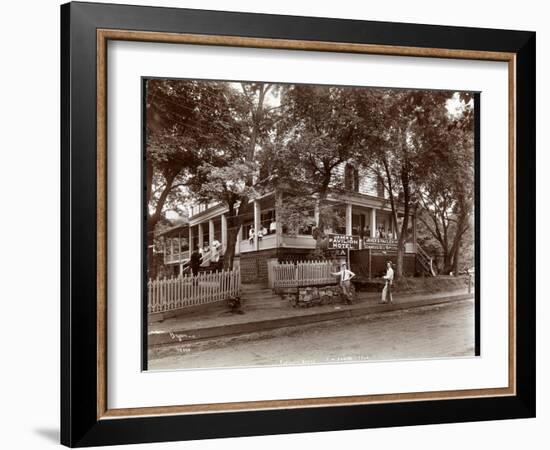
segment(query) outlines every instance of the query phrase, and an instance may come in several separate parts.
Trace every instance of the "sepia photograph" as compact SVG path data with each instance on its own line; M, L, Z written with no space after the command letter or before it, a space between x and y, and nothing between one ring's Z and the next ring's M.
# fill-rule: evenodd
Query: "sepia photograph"
M143 214L143 370L166 370L352 363L440 358L472 358L480 355L479 328L479 215L478 171L480 98L477 92L400 88L142 77Z

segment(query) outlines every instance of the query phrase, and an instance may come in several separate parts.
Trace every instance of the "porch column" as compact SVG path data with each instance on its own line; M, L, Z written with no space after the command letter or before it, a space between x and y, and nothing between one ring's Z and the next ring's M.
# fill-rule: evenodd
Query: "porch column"
M192 228L193 227L189 226L189 236L188 234L189 243L188 248L189 246L189 257L194 250L193 245L193 235Z
M198 225L198 242L199 248L201 248L205 245L204 244L203 237L204 239L203 232L203 225L204 224L200 223Z
M170 255L171 255L170 259L171 263L174 259L174 247L173 242L174 244L174 238L170 238Z
M370 221L370 227L371 237L376 237L376 210L375 208L371 208Z
M222 213L221 220L221 238L222 250L225 254L227 243L227 222L226 215Z
M275 210L276 232L276 247L278 248L283 246L282 225L280 216L280 212L283 203L283 199L282 192L277 191L275 201Z
M209 246L211 246L214 239L214 235L215 231L214 223L213 219L210 219L209 222Z
M237 234L236 243L235 255L240 255L241 242L242 234L242 226L240 226Z
M346 234L351 236L352 232L352 205L350 204L346 204L346 214L345 218L346 226Z
M254 228L255 232L254 237L254 250L257 251L259 250L259 246L258 233L261 227L261 209L258 201L254 199Z

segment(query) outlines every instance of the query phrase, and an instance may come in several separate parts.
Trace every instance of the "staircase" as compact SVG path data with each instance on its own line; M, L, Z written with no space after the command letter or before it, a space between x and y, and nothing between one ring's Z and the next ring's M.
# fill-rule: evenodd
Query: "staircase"
M263 309L289 307L288 302L282 299L281 296L274 294L272 290L267 287L263 284L241 284L241 299L242 303L245 308Z
M424 249L417 243L416 246L416 260L425 272L431 276L436 276L435 271L433 267L433 261L432 257L428 255Z

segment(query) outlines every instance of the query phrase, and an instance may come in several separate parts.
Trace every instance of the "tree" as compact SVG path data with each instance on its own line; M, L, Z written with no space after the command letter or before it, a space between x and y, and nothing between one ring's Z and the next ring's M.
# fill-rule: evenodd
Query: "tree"
M233 119L238 126L238 131L235 135L234 145L227 147L220 147L213 158L204 161L193 174L188 184L196 199L200 201L220 202L226 206L228 211L226 215L228 230L226 251L224 255L224 269L232 269L237 237L245 217L252 214L252 201L258 194L257 187L261 186L259 155L262 151L262 146L267 145L278 108L267 105L267 98L278 90L276 85L261 83L240 83L240 92L233 86L233 104L231 114Z
M235 120L233 111L234 93L226 83L207 83L190 80L182 80L150 79L146 84L146 178L148 214L147 225L149 248L153 242L155 229L169 208L176 209L189 194L188 187L189 180L198 169L203 160L211 161L216 160L218 149L229 149L235 146L239 134L240 126Z
M367 159L363 158L363 163L373 168L383 183L392 211L392 219L397 235L397 258L396 277L402 276L403 266L404 245L409 236L409 219L415 205L418 190L426 173L427 163L438 143L445 109L445 100L451 93L439 91L400 90L381 89L377 90L355 90L356 107L359 116L368 126L363 127L365 144L370 150ZM398 220L401 210L403 219Z
M292 193L292 197L287 200L280 212L281 218L290 229L313 225L312 214L316 210L314 235L317 250L320 254L325 241L325 227L337 225L339 218L334 209L334 205L328 202L329 192L342 191L343 185L338 168L353 156L357 133L357 119L351 108L352 104L345 88L330 86L302 85L287 85L282 90L281 103L285 113L278 128L277 142L280 143L274 164L279 185Z
M474 203L474 131L473 108L472 100L469 94L457 94L454 101L460 105L457 112L445 114L438 138L438 146L434 149L424 183L418 197L422 208L419 219L428 231L440 245L443 258L443 273L458 273L463 238L471 238L473 221L472 215Z

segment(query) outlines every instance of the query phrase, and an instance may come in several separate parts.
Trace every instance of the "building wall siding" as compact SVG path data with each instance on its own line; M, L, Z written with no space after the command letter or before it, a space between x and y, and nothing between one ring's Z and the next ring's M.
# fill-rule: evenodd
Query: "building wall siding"
M257 283L267 283L268 279L267 264L268 260L275 258L281 262L289 262L310 260L319 259L314 256L314 250L310 249L279 248L254 252L250 252L241 254L239 259L241 274L241 279L244 284Z
M378 178L375 172L370 168L361 167L358 169L359 183L359 193L374 196L378 196ZM343 183L344 181L345 168L348 163L346 162L337 166L334 170L334 181L333 185L339 182ZM387 194L384 190L384 197L387 198Z
M271 249L262 251L252 252L241 254L240 259L241 280L243 284L258 283L267 283L268 278L267 267L267 262L269 259L277 257L277 249Z

